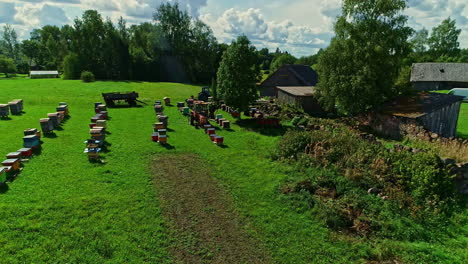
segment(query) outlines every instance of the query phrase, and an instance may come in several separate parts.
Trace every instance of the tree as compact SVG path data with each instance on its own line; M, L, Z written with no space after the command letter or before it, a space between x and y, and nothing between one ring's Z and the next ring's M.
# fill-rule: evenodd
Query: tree
M8 58L2 55L0 55L0 72L4 73L7 78L9 77L8 73L12 73L16 72L16 66L14 60L10 58Z
M15 30L8 24L3 27L3 32L2 37L0 40L0 48L6 56L14 60L15 63L19 62L20 58L20 46L17 40L17 35Z
M330 45L319 58L318 71L320 78L318 86L318 92L319 100L327 110L334 110L336 106L338 111L342 113L355 114L369 109L384 102L400 93L394 84L399 74L402 60L410 51L410 46L407 40L412 33L412 29L406 26L407 18L402 12L406 7L406 1L402 0L345 0L343 4L343 13L335 24L335 31L336 35L332 40Z
M450 18L446 18L439 26L433 28L430 38L428 39L429 51L435 58L441 57L442 56L455 57L459 55L459 44L458 40L461 30L456 28L456 21Z
M37 41L33 40L23 40L21 47L22 52L28 59L29 57L29 66L31 66L33 61L36 57L37 58L40 51L39 44Z
M283 53L275 58L272 62L270 67L270 71L273 72L274 72L280 68L282 66L288 64L295 64L297 60L296 58L288 53Z
M63 64L63 68L64 72L63 75L63 79L68 80L76 80L80 78L80 75L82 71L82 67L80 63L79 57L75 54L71 53L65 57Z
M246 110L251 103L258 97L256 86L256 77L258 73L255 66L257 59L255 47L250 42L246 36L240 36L231 44L223 55L222 60L217 75L218 82L217 87L218 96L224 100L226 104L240 111Z

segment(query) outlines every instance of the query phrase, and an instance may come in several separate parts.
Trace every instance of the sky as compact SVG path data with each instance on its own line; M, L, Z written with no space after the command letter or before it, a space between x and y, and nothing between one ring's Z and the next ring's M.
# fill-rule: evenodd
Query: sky
M288 51L297 57L315 54L319 49L328 46L330 40L333 35L333 23L335 19L341 12L341 0L187 0L178 0L179 4L193 16L198 18L211 26L215 35L220 42L229 43L239 35L244 34L259 48L267 47L271 50L278 48ZM74 19L81 16L84 10L91 9L97 10L105 17L111 18L115 22L120 17L125 18L128 24L134 24L151 21L155 8L163 2L176 0L0 0L0 26L10 23L16 31L20 39L27 39L32 29L41 27L45 25L57 25L72 24ZM468 48L468 0L408 0L409 8L404 12L409 18L409 25L418 31L423 28L430 29L439 24L448 17L456 20L458 28L463 29L459 40L462 47Z

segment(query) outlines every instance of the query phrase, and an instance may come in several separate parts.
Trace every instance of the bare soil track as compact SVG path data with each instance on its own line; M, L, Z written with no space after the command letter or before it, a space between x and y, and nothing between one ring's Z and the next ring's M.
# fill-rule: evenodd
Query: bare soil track
M209 170L198 156L191 154L172 154L158 157L152 164L152 171L154 175L154 184L160 198L163 214L170 227L173 240L170 249L176 263L271 263L271 260L264 247L244 229L245 224L241 217L235 212L231 198L210 174Z

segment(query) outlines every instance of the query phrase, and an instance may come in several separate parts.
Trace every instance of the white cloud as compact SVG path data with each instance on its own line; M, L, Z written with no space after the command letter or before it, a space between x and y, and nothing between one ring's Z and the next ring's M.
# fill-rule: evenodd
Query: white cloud
M0 23L9 23L14 24L15 21L14 17L16 13L15 5L12 3L4 3L0 2Z

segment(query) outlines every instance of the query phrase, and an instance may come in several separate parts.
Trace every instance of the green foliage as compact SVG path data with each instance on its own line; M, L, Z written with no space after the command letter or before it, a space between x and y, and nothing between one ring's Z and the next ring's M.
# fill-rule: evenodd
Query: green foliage
M3 32L1 36L0 37L0 54L4 53L6 56L14 61L14 63L18 63L20 59L20 46L17 40L17 35L15 30L8 24L7 24L3 26Z
M434 58L438 58L442 56L452 57L459 55L459 44L458 39L462 29L456 29L456 21L449 18L447 18L439 25L433 28L431 35L428 40L429 52Z
M0 55L0 72L4 73L8 79L9 75L9 73L14 73L17 71L16 66L13 59L5 57L6 56Z
M413 30L406 26L407 17L402 14L407 2L403 0L383 0L379 1L367 0L345 0L343 7L343 14L335 24L335 31L336 35L332 40L330 46L324 51L319 60L318 71L320 78L318 86L320 101L327 110L333 110L336 105L341 113L355 114L367 110L398 94L398 92L394 87L394 83L397 78L402 60L408 53L410 48L407 40Z
M397 79L396 78L395 86L396 90L400 93L398 94L408 95L412 93L412 91L413 93L411 81L410 83L411 73L412 67L410 66L405 66L401 67L400 72Z
M81 74L81 75L80 79L84 82L89 83L89 82L93 82L95 81L95 77L93 73L88 71L83 71Z
M258 75L258 70L255 66L256 59L255 47L251 45L249 39L245 36L239 36L229 47L224 54L217 75L218 85L217 85L219 97L223 99L227 105L228 105L242 111L246 110L250 104L256 100L258 96L256 85L256 79Z
M295 64L297 60L298 59L288 53L283 53L275 58L272 62L270 67L270 71L273 72L274 72L280 68L282 66L288 64Z
M79 57L75 54L71 53L65 57L63 64L63 78L66 80L75 80L80 79L82 70L82 67L80 63Z

